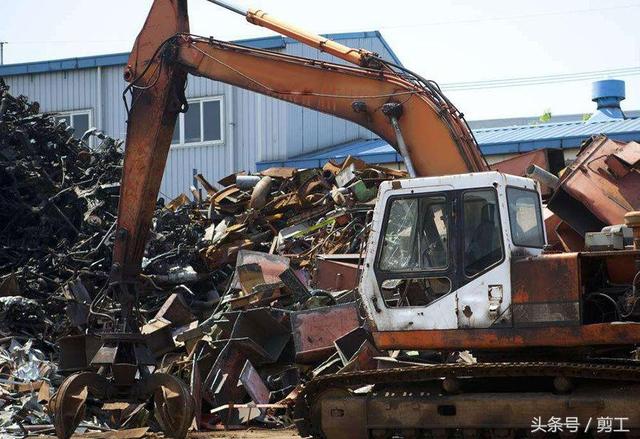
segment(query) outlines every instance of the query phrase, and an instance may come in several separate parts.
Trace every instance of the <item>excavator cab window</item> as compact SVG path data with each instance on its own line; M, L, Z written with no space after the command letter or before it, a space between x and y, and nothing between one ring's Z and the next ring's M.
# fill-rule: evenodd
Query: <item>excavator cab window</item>
M492 188L465 192L463 196L464 248L464 274L468 277L473 277L500 262L503 257L503 251L499 209L496 192Z
M425 306L437 299L451 292L451 281L446 277L426 277L424 278L392 279L384 281L381 286L381 292L387 307Z
M393 200L390 207L380 260L380 269L392 272L418 271L444 269L449 264L448 237L449 222L445 196L429 196L427 197L401 198Z
M539 197L537 192L514 187L507 187L507 196L512 237L514 245L525 247L542 248L544 245L543 225Z
M389 307L424 306L451 291L451 282L449 278L435 272L443 273L449 266L449 205L445 196L440 195L406 198L398 198L392 201L389 209L379 265L380 269L391 274L391 278L382 282L381 289L385 304ZM400 273L415 272L433 272L432 276L406 278Z

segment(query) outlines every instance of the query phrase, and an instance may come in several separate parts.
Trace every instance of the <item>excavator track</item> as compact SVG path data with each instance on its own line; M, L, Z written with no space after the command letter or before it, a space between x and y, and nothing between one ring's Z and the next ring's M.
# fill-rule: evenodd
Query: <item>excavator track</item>
M295 422L301 437L325 438L318 420L312 411L313 405L318 403L317 398L329 390L341 390L345 391L369 385L394 385L409 391L421 383L448 378L500 378L563 377L569 379L583 379L601 382L625 382L640 383L640 366L624 364L603 364L556 362L521 362L517 363L505 362L506 363L446 364L438 364L412 367L359 371L334 374L318 377L305 384L297 398L294 410Z

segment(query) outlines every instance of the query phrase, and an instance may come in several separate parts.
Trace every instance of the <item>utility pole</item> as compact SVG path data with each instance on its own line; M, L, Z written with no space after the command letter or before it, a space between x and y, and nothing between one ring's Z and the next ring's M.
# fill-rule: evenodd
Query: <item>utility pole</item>
M4 45L9 43L5 41L0 41L0 65L3 65L4 63L4 55L3 57L4 51Z

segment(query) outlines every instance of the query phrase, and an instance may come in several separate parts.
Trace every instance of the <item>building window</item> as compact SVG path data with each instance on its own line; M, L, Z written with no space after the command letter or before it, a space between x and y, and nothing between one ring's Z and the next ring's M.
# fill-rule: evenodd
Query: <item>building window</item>
M66 124L74 129L74 138L81 139L84 134L91 126L92 121L91 114L91 110L77 110L79 111L57 112L55 117L59 121L64 121Z
M179 114L176 124L172 140L172 146L184 146L201 144L206 143L223 143L223 132L222 97L214 97L189 100L189 107L187 112Z

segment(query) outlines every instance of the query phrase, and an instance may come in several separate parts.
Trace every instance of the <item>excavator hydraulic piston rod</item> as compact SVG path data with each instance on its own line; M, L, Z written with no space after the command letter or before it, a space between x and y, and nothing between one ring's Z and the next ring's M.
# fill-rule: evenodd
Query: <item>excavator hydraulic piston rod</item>
M229 2L222 0L206 0L208 1L238 14L245 16L247 15L248 11L247 9L243 9L239 6L230 2Z
M306 31L300 28L268 15L265 11L250 9L246 10L239 6L224 0L207 0L210 2L218 5L226 9L246 17L247 21L255 25L266 28L327 53L335 56L348 62L359 66L373 68L381 68L383 64L373 62L378 57L373 53L363 49L357 49L351 48L321 36Z
M559 178L550 172L534 164L533 164L526 168L526 176L531 178L537 181L541 184L555 190L559 184Z
M398 147L405 163L408 173L411 178L415 178L417 175L406 143L403 136L398 119L402 113L402 105L395 103L388 103L382 106L383 113L388 116L395 133Z

